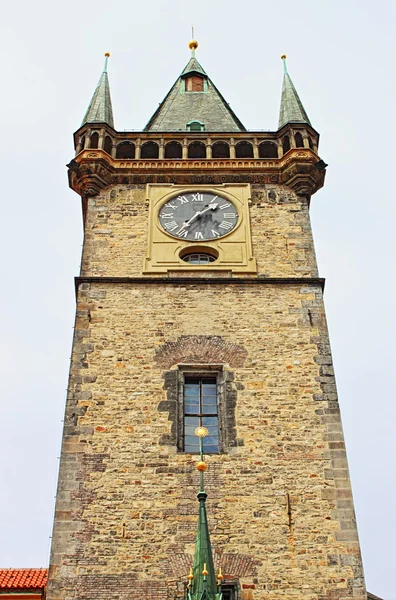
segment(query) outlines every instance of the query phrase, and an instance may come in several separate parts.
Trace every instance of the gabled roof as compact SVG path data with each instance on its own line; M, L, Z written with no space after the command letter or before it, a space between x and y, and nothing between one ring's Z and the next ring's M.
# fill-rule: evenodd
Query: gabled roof
M199 121L204 123L205 131L219 132L247 131L208 76L196 58L193 49L191 58L171 89L149 121L144 130L149 131L187 131L186 124L192 121ZM190 72L202 75L205 81L205 92L184 92L184 80Z
M112 107L109 82L107 71L107 66L109 53L105 53L105 63L103 71L81 125L88 123L106 123L114 129L114 124Z
M41 589L46 586L48 578L48 569L34 568L36 569L0 569L0 589Z
M284 54L282 58L284 65L284 75L280 111L278 128L279 129L288 123L304 123L311 125L310 121L287 70L286 61L286 57Z

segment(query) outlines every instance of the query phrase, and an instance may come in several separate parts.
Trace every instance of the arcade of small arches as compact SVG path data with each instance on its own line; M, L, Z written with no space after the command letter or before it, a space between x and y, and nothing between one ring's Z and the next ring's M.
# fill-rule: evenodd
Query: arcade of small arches
M166 142L158 142L149 140L141 142L137 140L133 141L126 140L118 142L108 135L100 135L96 130L90 134L86 133L81 136L76 148L76 154L85 149L102 149L114 158L119 159L169 159L173 160L182 159L229 159L241 158L245 159L256 158L280 158L292 148L309 148L317 153L317 143L307 132L291 131L277 139L265 140L252 142L245 140L220 140L212 142L210 138L206 140L173 140Z

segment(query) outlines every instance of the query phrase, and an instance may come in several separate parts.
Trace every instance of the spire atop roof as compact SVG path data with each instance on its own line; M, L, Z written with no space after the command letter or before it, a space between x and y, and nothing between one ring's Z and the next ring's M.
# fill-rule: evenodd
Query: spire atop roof
M289 123L304 123L311 125L310 121L287 70L286 57L285 53L281 57L283 62L284 70L284 74L282 92L278 129Z
M114 124L112 107L109 82L107 71L108 59L111 53L105 52L105 61L103 71L100 78L86 113L82 122L82 126L86 123L106 123L114 128Z
M185 131L189 129L187 125L193 122L198 122L202 124L205 131L218 132L247 131L208 76L196 58L195 53L199 43L194 39L189 42L189 47L191 51L191 57L186 66L165 98L159 106L145 127L145 131Z
M217 582L214 566L205 504L207 495L204 489L204 471L208 468L203 459L203 438L208 434L208 430L204 427L200 426L194 431L199 438L200 456L200 460L197 465L197 469L200 473L200 489L197 495L199 503L199 513L194 561L193 567L188 577L189 580L187 600L220 600L222 597L220 586L221 586L222 575L220 570Z

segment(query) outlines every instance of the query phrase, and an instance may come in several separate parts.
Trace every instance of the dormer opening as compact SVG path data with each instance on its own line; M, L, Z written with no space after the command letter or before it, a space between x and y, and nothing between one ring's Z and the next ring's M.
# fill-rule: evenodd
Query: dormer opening
M201 132L205 131L205 126L203 122L196 120L192 120L186 124L187 130L193 132Z
M185 79L185 91L188 92L204 92L204 78L198 75L194 74L189 76Z

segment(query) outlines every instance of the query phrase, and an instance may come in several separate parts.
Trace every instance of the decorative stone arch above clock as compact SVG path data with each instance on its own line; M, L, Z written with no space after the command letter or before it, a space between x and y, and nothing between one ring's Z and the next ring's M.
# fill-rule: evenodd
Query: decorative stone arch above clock
M144 261L143 274L168 273L196 275L215 271L248 273L257 273L256 262L252 253L249 211L251 193L250 184L225 184L207 185L194 184L190 186L153 184L147 184L147 198L149 205L149 225L147 254ZM206 253L215 257L214 261L209 264L197 264L187 263L183 258L190 249L194 252ZM199 237L190 240L183 229L183 224L194 221ZM216 226L200 230L198 220L205 214L205 219L217 217ZM167 217L174 225L173 229L167 225ZM235 215L228 217L227 209ZM203 202L194 202L197 196Z

